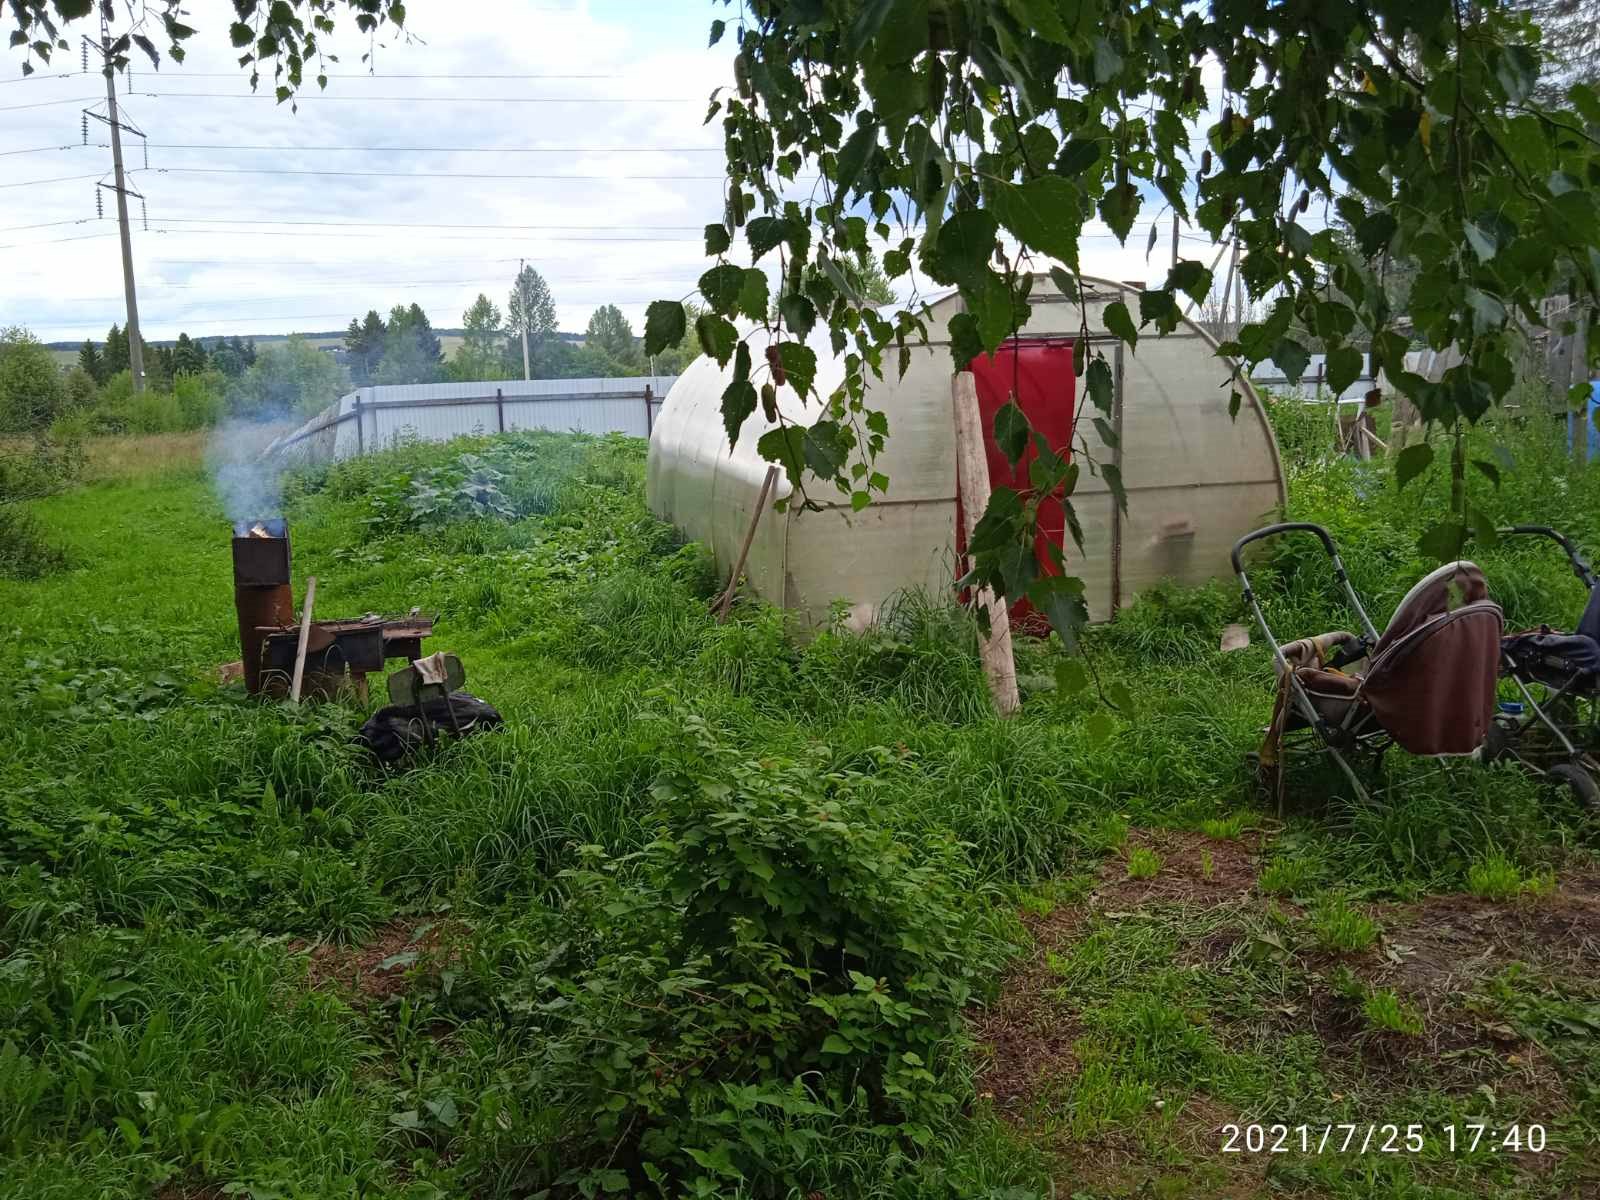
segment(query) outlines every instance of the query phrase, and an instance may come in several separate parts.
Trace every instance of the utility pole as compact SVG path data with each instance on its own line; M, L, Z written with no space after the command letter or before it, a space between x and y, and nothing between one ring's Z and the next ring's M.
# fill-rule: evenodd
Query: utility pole
M107 114L112 149L127 317L127 330L133 393L143 393L145 381L131 248L131 237L120 133L120 126L114 80L115 73L108 34L103 24L100 50L103 56L108 108Z
M1171 258L1171 266L1176 269L1179 259L1179 217L1175 210L1172 217Z
M521 342L525 381L531 380L528 339L528 325L529 319L527 290L526 289L525 260L519 260L518 289L522 304L521 317L519 323L521 331Z

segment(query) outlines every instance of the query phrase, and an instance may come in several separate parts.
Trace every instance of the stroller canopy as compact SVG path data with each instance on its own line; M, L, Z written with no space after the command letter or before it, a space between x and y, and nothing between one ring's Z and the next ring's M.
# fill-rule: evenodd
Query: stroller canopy
M1418 755L1466 754L1482 743L1493 715L1504 614L1490 599L1482 571L1472 562L1458 561L1439 568L1420 580L1400 603L1374 650L1359 692L1385 730L1403 749Z

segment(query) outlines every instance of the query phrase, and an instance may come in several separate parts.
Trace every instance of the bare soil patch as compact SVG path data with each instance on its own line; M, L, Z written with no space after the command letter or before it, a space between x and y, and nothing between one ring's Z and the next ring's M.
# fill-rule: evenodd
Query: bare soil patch
M458 959L461 953L457 944L464 928L447 920L409 919L393 921L381 928L362 946L341 946L328 943L290 943L289 950L308 954L308 981L312 987L330 989L362 1005L379 1004L409 989L411 972L419 964L432 969Z
M1077 1069L1072 1047L1082 1030L1070 1008L1051 997L1057 981L1047 965L1050 953L1063 951L1076 937L1085 916L1096 911L1113 912L1160 904L1218 905L1237 901L1255 887L1257 841L1218 840L1199 833L1167 830L1138 830L1131 832L1121 855L1107 860L1099 871L1100 882L1084 906L1060 905L1047 916L1026 913L1021 916L1033 938L1033 951L1004 982L998 1001L970 1015L970 1026L977 1042L989 1048L989 1056L978 1075L979 1096L992 1101L1002 1113L1020 1116L1032 1108L1046 1084ZM1141 880L1126 877L1127 853L1140 846L1161 855L1162 865L1155 878Z
M1249 840L1217 839L1193 831L1155 830L1132 830L1120 856L1108 859L1100 868L1101 884L1089 899L1092 906L1109 910L1129 910L1152 904L1185 904L1209 906L1237 901L1253 891L1257 877L1256 859L1260 846L1260 835L1251 835ZM1134 879L1127 875L1128 855L1138 847L1151 850L1162 858L1158 873L1149 879Z
M1048 993L1056 984L1048 965L1048 955L1070 943L1082 921L1082 912L1075 906L1060 905L1044 916L1027 912L1021 916L1033 939L1033 950L1003 983L1000 995L993 1005L969 1013L969 1024L976 1042L989 1048L989 1056L976 1077L980 1097L993 1102L1003 1115L1019 1116L1030 1107L1045 1084L1076 1068L1072 1046L1082 1029L1067 1011L1054 1004Z
M1428 897L1420 903L1383 913L1385 952L1380 957L1379 970L1388 982L1418 997L1435 997L1461 991L1517 961L1551 975L1592 979L1600 976L1600 873L1592 869L1563 876L1554 894L1494 902L1460 894Z

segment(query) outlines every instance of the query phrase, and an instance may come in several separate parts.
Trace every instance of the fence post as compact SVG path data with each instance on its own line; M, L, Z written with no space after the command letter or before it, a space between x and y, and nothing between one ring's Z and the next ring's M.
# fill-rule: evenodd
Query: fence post
M498 433L505 433L505 421L503 405L503 388L497 387L495 396L497 412Z
M650 385L647 381L644 388L644 403L646 422L646 435L648 440L653 431L652 405L652 390Z

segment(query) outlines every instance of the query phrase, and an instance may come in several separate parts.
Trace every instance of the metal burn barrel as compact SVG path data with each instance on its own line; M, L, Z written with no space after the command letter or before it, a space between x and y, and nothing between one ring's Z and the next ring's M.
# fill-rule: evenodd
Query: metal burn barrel
M290 546L286 521L280 517L235 522L232 543L235 596L243 672L248 692L253 695L260 693L262 682L262 651L266 635L260 631L265 627L281 627L294 623L293 595L290 583Z

